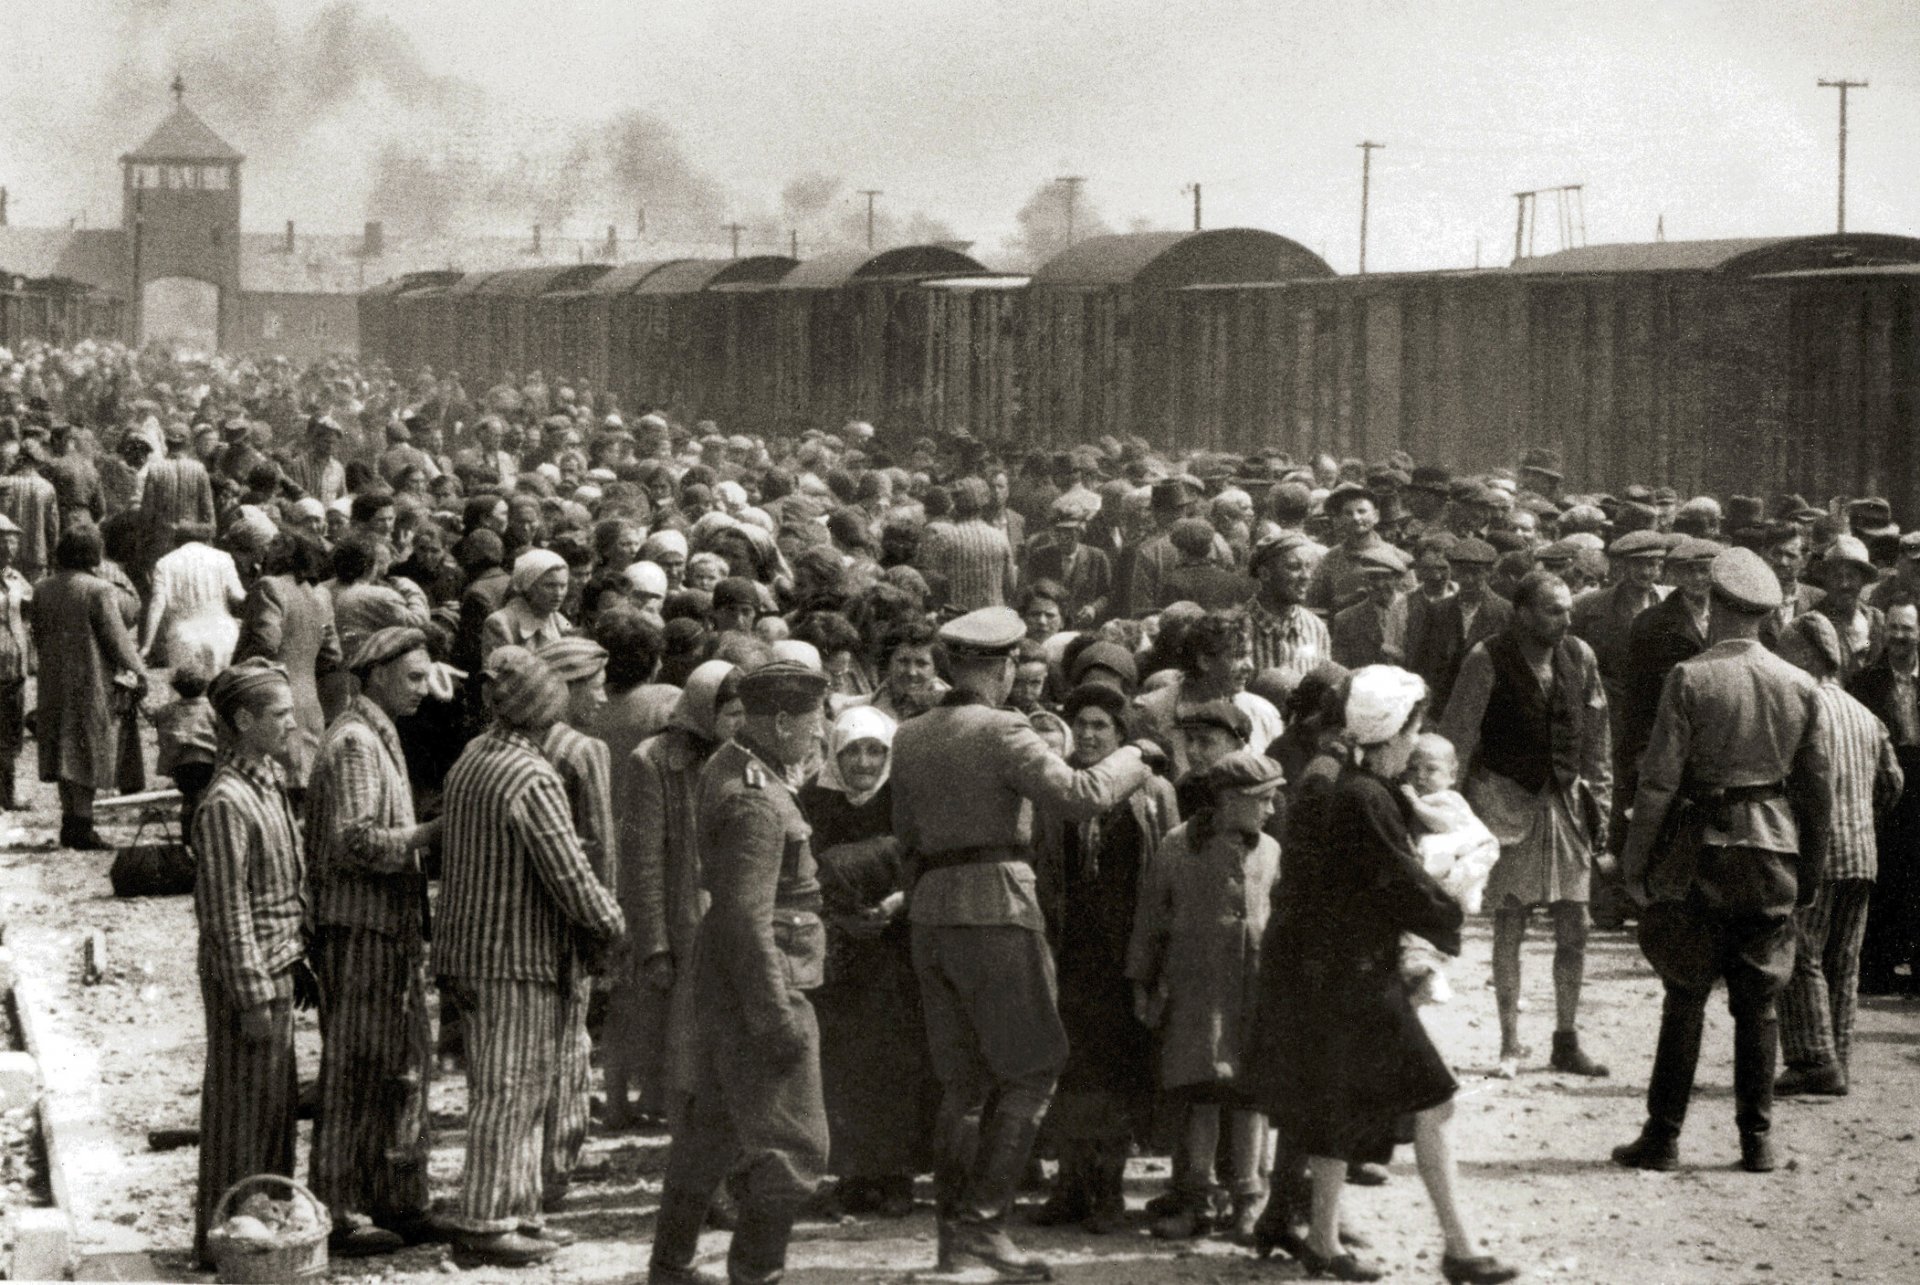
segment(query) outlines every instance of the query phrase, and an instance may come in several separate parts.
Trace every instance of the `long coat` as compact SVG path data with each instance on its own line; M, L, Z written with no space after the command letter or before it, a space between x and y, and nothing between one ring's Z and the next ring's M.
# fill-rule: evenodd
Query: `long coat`
M1128 958L1128 976L1153 994L1149 1018L1158 1027L1161 1086L1166 1089L1237 1081L1249 1046L1257 989L1261 941L1268 921L1271 890L1279 869L1280 848L1274 839L1262 834L1251 850L1242 849L1234 837L1216 834L1201 842L1188 821L1167 836L1142 888Z
M113 676L119 672L143 673L143 665L123 614L120 590L89 572L60 571L37 586L29 614L40 665L36 732L41 780L98 789L115 785L117 745Z
M284 665L292 690L296 728L289 740L287 761L292 786L306 786L326 727L318 682L319 676L337 671L342 662L342 650L335 627L331 596L316 585L303 583L287 575L265 576L256 581L242 609L242 630L235 658L262 657Z

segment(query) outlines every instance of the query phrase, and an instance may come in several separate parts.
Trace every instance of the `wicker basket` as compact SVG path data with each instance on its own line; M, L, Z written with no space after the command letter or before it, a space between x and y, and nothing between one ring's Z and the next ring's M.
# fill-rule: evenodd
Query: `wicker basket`
M207 1238L208 1250L215 1264L217 1280L235 1285L269 1285L274 1282L318 1279L326 1274L328 1263L327 1243L331 1220L329 1211L307 1187L287 1176L262 1174L241 1179L226 1191L215 1208ZM239 1198L257 1187L279 1186L307 1203L316 1220L316 1230L302 1239L284 1242L264 1242L232 1238L220 1232Z

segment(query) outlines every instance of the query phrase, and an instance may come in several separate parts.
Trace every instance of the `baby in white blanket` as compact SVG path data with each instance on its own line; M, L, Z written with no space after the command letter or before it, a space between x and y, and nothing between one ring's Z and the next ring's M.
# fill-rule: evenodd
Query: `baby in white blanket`
M1499 856L1498 842L1455 788L1459 767L1453 745L1441 735L1426 733L1419 738L1409 762L1402 788L1424 833L1414 839L1426 872L1436 878L1467 914L1479 913L1489 873ZM1453 995L1444 970L1445 957L1424 939L1410 934L1403 937L1401 970L1416 1005L1447 1003Z

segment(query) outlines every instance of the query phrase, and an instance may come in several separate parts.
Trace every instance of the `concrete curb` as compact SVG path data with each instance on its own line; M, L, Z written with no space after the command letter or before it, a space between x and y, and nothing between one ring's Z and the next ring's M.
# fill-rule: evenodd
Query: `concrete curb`
M17 1028L27 1057L32 1061L39 1088L33 1099L48 1163L52 1208L18 1208L10 1213L13 1248L8 1273L10 1279L64 1279L73 1272L75 1235L68 1186L60 1148L56 1144L57 1111L50 1105L42 1062L45 1028L42 1004L32 983L18 975L11 950L0 946L0 975L11 983L8 991Z

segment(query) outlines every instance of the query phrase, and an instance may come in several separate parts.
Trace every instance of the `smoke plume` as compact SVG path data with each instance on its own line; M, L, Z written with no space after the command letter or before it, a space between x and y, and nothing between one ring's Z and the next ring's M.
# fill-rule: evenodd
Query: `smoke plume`
M1016 214L1016 232L1005 246L1005 267L1011 271L1031 271L1066 248L1069 243L1069 188L1064 184L1049 181L1038 186ZM1077 193L1072 195L1071 240L1076 242L1091 236L1109 234L1114 230L1101 213L1088 188L1082 184Z

